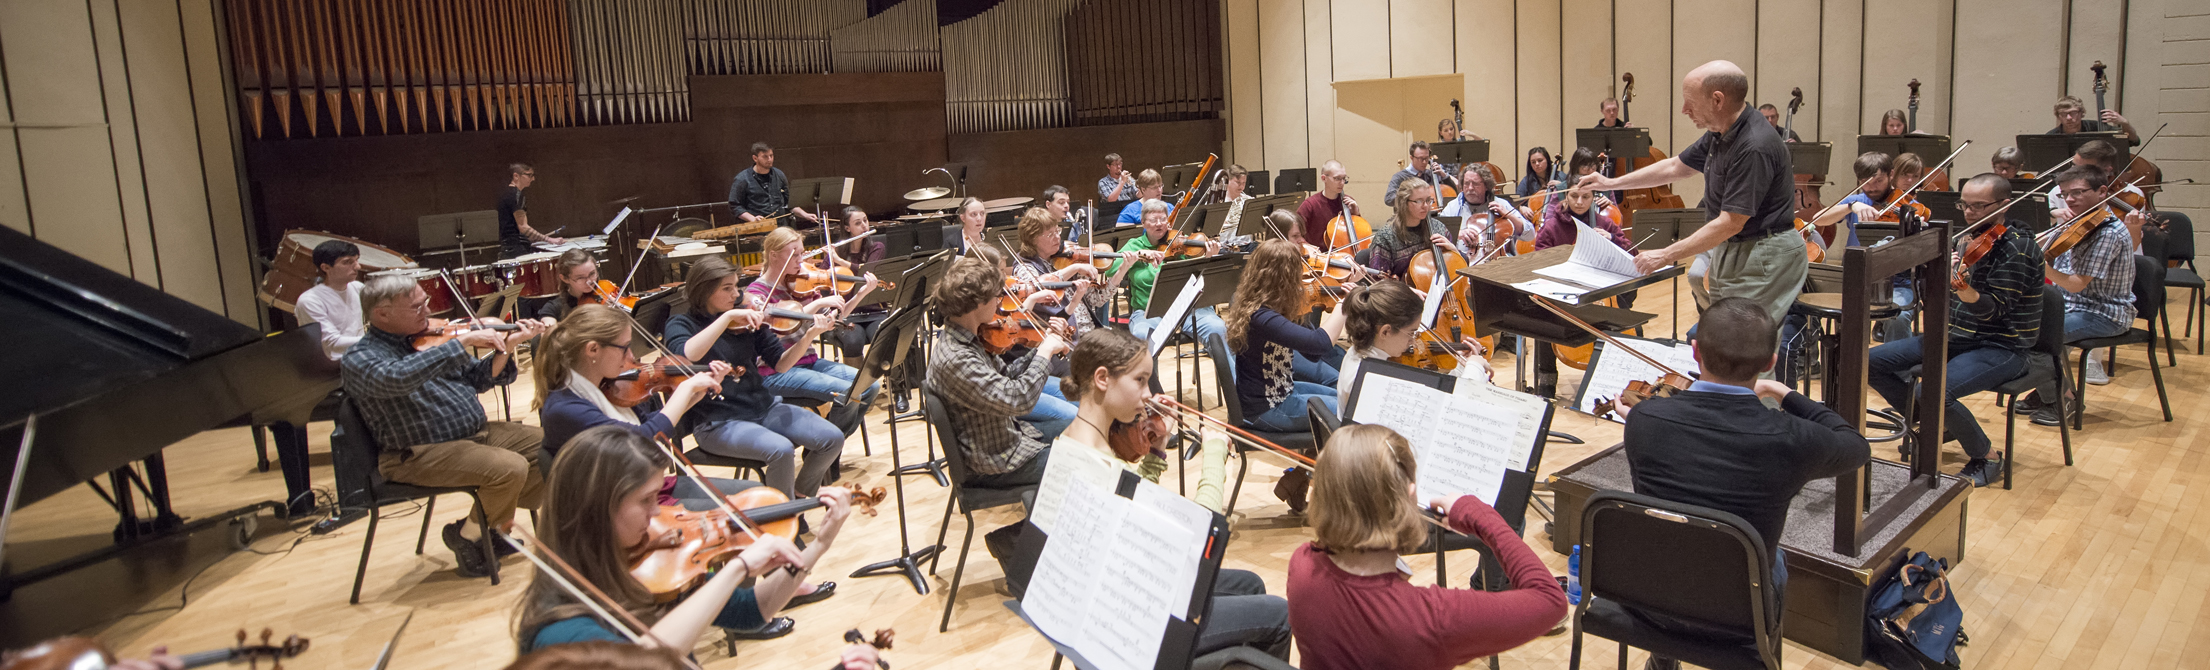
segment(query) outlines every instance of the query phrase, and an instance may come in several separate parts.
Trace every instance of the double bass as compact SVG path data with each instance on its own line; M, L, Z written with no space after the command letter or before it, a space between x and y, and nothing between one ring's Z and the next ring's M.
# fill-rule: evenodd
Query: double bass
M2160 191L2164 178L2160 167L2142 157L2135 151L2127 165L2114 176L2112 181L2143 184L2139 188L2144 195L2140 203L2127 202L2130 207L2154 210L2153 197ZM2108 85L2105 73L2106 66L2098 59L2091 67L2093 74L2093 87L2096 103L2096 115L2098 120L2106 109L2106 97Z
M1490 161L1481 161L1470 164L1481 167L1489 176L1491 183L1501 187L1509 183L1500 167ZM1462 106L1459 100L1453 98L1449 103L1453 111L1453 127L1457 129L1462 141L1465 135ZM1455 193L1443 198L1455 197ZM1464 166L1460 166L1462 171Z
M1668 184L1653 187L1627 190L1623 195L1621 227L1632 226L1632 212L1645 209L1678 209L1686 207L1684 200L1673 192ZM1627 163L1627 169L1619 170L1620 175L1645 168L1668 158L1666 153L1653 145L1648 148L1646 157L1621 156L1616 158ZM1631 122L1630 106L1634 95L1634 76L1630 73L1622 73L1624 85L1620 98L1620 117L1623 124Z
M1918 130L1916 118L1920 105L1920 81L1913 77L1907 84L1910 91L1907 104L1908 110L1906 134L1916 134ZM1952 191L1951 182L1945 168L1937 166L1928 171L1923 181L1927 189L1935 191Z

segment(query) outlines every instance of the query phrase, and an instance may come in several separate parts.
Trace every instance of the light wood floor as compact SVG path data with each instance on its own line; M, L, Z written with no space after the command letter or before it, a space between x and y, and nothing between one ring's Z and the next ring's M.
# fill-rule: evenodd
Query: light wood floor
M2202 443L2210 359L2182 353L2179 368L2164 371L2177 421L2163 423L2140 347L2121 352L2113 384L2089 388L2086 430L2076 435L2077 466L2063 467L2056 431L2021 421L2016 490L1979 489L1970 506L1968 559L1954 574L1972 644L1960 652L1967 666L2015 668L2184 667L2210 659L2210 629L2201 613L2210 598L2210 523L2201 515L2210 469ZM424 557L408 552L419 518L408 516L383 524L360 606L345 604L366 523L353 523L328 536L270 538L223 560L191 583L190 602L182 610L140 615L89 632L131 655L161 643L185 650L224 645L237 628L270 626L313 638L313 651L297 667L368 667L402 616L416 614L393 668L493 668L512 659L511 614L530 568L517 558L505 562L503 585L454 576L451 556L434 541ZM1046 667L1050 648L1000 605L1000 572L977 542L950 633L935 632L953 566L948 556L929 596L917 596L901 577L847 578L853 568L897 554L896 515L887 509L881 518L855 518L816 574L842 585L833 599L793 611L799 630L785 639L745 644L733 661L717 645L700 647L699 656L710 668L813 667L830 661L846 628L896 627L899 645L887 658L903 667ZM279 474L253 472L250 441L242 429L205 433L168 450L178 506L185 515L209 513L283 495ZM1227 563L1264 574L1277 594L1288 556L1309 534L1269 492L1280 466L1269 461L1252 466ZM9 542L104 535L113 520L83 487L23 510ZM1618 426L1561 410L1555 428L1588 439L1589 445L1551 444L1541 467L1546 475L1618 440ZM856 437L846 449L846 482L888 486L888 436L879 411L870 418L875 456L864 456ZM934 538L947 492L926 478L910 478L908 527L919 544ZM1542 638L1503 655L1508 667L1564 667L1568 637ZM1539 518L1529 513L1528 544L1562 575L1566 559L1549 551ZM1827 668L1841 665L1791 643L1784 659L1790 668ZM328 487L327 423L309 429L317 456L316 483ZM1966 401L1999 441L2001 415L1985 395ZM1665 289L1644 290L1643 309L1661 314L1651 333L1667 333ZM900 425L907 463L921 457L924 434L918 422ZM1452 561L1451 585L1463 588L1475 562L1470 554ZM437 524L459 517L466 503L456 497L437 507ZM1011 511L980 514L982 531L1018 520ZM181 594L148 594L144 608L174 605ZM1607 664L1613 646L1592 640L1593 663ZM1433 574L1429 558L1412 557L1420 584ZM517 417L527 413L527 382L513 395ZM956 553L962 523L955 515L950 543ZM1962 458L1952 447L1945 467L1953 472Z

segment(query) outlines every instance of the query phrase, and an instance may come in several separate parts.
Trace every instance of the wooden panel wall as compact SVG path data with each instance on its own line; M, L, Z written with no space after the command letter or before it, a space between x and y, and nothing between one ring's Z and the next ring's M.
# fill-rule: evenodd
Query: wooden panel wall
M1066 15L1063 30L1069 101L1076 124L1092 125L1217 118L1225 99L1219 6L1188 0L1088 0L1079 3Z
M1920 127L1974 141L1953 172L1972 174L1988 169L1988 156L2021 133L2038 133L2053 125L2050 105L2065 92L2091 100L2087 64L2098 59L2113 66L2112 105L2127 114L2145 136L2167 120L2173 125L2148 153L2172 177L2202 177L2210 147L2210 52L2210 10L2195 0L1574 0L1229 0L1226 11L1230 86L1238 95L1229 112L1233 160L1253 169L1296 168L1367 152L1338 150L1335 136L1346 107L1331 99L1330 85L1344 81L1450 73L1463 74L1468 130L1492 140L1492 159L1516 179L1527 148L1571 146L1572 130L1594 123L1599 99L1614 94L1624 71L1638 75L1633 117L1670 154L1702 135L1677 112L1680 75L1710 59L1731 59L1752 75L1752 102L1785 105L1789 89L1801 86L1808 100L1794 127L1805 140L1837 143L1830 172L1846 183L1856 135L1872 131L1883 110L1905 107L1908 79L1921 80ZM1357 198L1379 198L1378 186L1354 182L1384 180L1401 154L1349 166ZM2175 188L2159 202L2205 219L2210 189ZM1702 194L1701 179L1674 187L1693 204ZM1428 33L1434 26L1450 26L1448 39ZM1255 99L1264 109L1248 113L1239 107ZM1423 69L1434 62L1452 64L1447 72ZM1448 118L1447 107L1426 112L1434 119ZM1257 43L1253 49L1235 48L1238 39ZM1430 119L1419 138L1434 138Z
M0 222L208 309L247 323L258 323L246 222L242 215L234 160L235 122L224 72L227 56L218 37L223 16L209 0L137 2L98 0L82 3L0 2L0 101L0 123Z

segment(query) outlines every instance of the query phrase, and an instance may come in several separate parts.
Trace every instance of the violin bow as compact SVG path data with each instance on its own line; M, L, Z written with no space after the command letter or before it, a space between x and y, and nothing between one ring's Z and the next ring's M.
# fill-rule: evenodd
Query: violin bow
M1934 173L1941 170L1954 161L1963 150L1971 145L1973 141L1968 139L1962 144L1956 147L1954 151L1941 162L1925 170L1918 181L1902 193L1905 195L1914 193L1932 177ZM1898 196L1886 207L1881 209L1876 216L1884 216L1902 203L1904 197Z
M1180 416L1193 417L1226 430L1230 439L1243 442L1252 446L1268 450L1287 457L1298 464L1309 468L1316 466L1316 459L1287 449L1218 418L1205 414L1171 399L1162 400L1155 398L1146 398L1145 403L1156 408L1172 412Z
M738 528L754 541L758 541L761 536L756 523L726 500L726 494L699 473L695 464L663 433L654 435L661 440L657 443L674 458L680 472L703 490L707 492L720 509L737 521Z
M617 297L621 294L626 294L629 290L638 270L643 264L644 249L640 247L638 261L633 263L621 286L617 289L617 296L610 296L609 298ZM649 240L657 240L658 234L663 228L665 223L656 226Z
M2123 188L2115 189L2101 200L2083 211L2074 215L2061 224L2053 225L2046 230L2036 235L2036 241L2041 242L2054 238L2062 233L2068 227L2094 213L2123 193ZM2147 176L2143 176L2123 185L2132 186Z
M1685 378L1690 377L1626 344L1579 318L1547 298L1536 296L1532 298L1535 303L1565 319L1574 325L1601 339L1613 347L1623 350L1643 362L1665 373Z
M652 632L650 628L626 609L619 606L617 601L583 578L573 567L521 525L515 525L511 532L521 536L523 540L516 540L512 534L489 530L514 548L560 587L635 644L640 644L649 639L659 647L679 652L687 668L702 670L700 666L689 659L686 650L675 649Z

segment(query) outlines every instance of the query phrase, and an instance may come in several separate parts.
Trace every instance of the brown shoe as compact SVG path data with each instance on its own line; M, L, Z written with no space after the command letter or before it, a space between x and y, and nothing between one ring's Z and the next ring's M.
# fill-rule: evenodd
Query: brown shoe
M1291 468L1286 470L1273 489L1275 495L1288 504L1292 513L1303 514L1307 504L1306 498L1311 476L1304 470L1299 468Z

